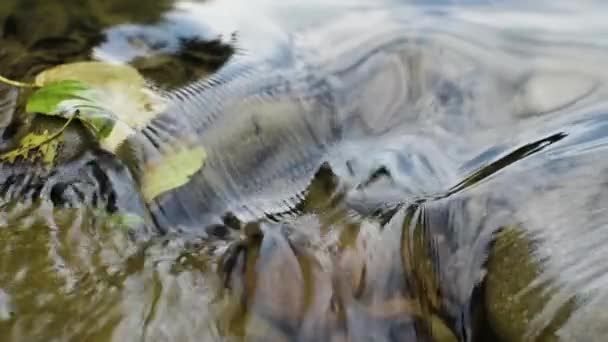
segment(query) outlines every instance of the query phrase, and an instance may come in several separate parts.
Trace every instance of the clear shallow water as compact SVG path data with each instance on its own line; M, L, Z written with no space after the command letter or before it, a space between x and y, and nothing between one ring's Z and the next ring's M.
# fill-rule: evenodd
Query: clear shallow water
M91 206L146 211L129 195L137 190L127 174L112 169L116 162L91 150L70 163L49 182L76 186L25 187L37 179L14 167L3 166L3 196L10 198L0 216L0 329L9 340L127 340L174 341L241 340L365 341L488 340L498 335L504 340L601 340L606 326L601 307L605 307L605 211L606 29L603 5L593 2L573 4L498 2L348 2L292 4L235 1L162 3L135 10L129 4L101 6L94 2L50 2L65 27L43 21L34 26L24 6L6 2L4 11L2 73L23 80L49 65L92 57L108 61L131 62L169 91L213 72L226 58L226 50L212 44L183 44L184 39L220 39L237 53L215 76L220 82L234 76L236 92L221 84L178 101L166 115L174 119L176 135L192 133L211 153L201 178L150 208L157 220L143 236L129 234ZM256 223L239 222L217 225L226 211ZM501 238L501 232L521 232L514 238ZM275 90L277 79L292 88ZM11 144L10 126L2 144ZM264 213L276 214L273 220L262 219ZM253 93L254 101L241 102Z

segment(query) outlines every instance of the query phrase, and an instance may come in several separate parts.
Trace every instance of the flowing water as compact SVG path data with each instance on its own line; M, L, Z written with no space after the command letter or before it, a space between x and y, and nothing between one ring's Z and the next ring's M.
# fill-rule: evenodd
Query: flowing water
M131 64L172 100L168 110L137 137L148 158L163 158L173 141L190 139L208 149L208 162L190 183L145 206L138 195L137 172L123 165L124 160L99 150L90 136L75 122L63 138L60 165L51 170L24 163L0 165L0 341L603 341L607 335L608 271L603 261L608 257L608 215L604 201L608 193L608 82L608 7L600 1L396 1L347 0L323 1L217 0L209 1L0 0L0 75L28 81L42 70L58 64L91 59ZM0 88L0 148L7 151L28 131L62 126L58 120L36 118L23 114L23 93L4 86ZM138 213L147 220L135 229L116 219L121 212Z

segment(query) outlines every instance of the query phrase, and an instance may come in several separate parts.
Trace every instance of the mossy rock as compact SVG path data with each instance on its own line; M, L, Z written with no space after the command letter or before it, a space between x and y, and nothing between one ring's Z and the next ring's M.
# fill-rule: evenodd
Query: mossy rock
M521 228L509 227L499 233L489 256L485 295L486 308L489 322L493 329L503 342L526 341L530 323L543 309L550 298L550 294L544 293L542 287L535 288L524 292L540 273L540 265L531 255L534 247L532 242ZM560 309L549 326L537 335L534 341L545 342L560 341L556 331L567 320L572 309L572 305L566 305Z

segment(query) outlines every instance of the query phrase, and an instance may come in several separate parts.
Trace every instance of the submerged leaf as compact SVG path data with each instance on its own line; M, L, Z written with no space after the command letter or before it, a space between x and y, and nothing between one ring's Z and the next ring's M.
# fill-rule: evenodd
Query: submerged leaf
M127 212L122 212L120 213L116 213L111 215L108 219L108 224L112 227L127 230L132 230L144 224L145 220L141 217L135 214Z
M100 207L95 208L91 208L93 217L97 219L101 219L104 223L104 227L112 229L116 229L128 231L130 230L134 230L141 226L145 224L144 218L134 213L126 211L108 212L106 208Z
M7 152L0 156L0 160L6 162L13 163L19 158L33 162L41 159L43 163L47 165L52 165L56 159L59 147L63 140L63 135L56 133L52 134L45 130L42 134L34 133L30 133L22 138L17 149Z
M187 183L192 175L202 168L207 155L204 147L196 147L191 149L185 148L155 164L150 166L144 170L142 185L142 191L145 201L149 203L158 196L168 191L179 187Z

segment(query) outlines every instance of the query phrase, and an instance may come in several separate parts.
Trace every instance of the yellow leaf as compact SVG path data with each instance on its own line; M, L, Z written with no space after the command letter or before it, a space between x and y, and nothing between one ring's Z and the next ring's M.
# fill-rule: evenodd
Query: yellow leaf
M157 115L165 109L166 105L165 100L147 87L145 80L136 69L128 65L114 64L90 61L92 62L80 62L61 65L44 71L35 78L35 85L42 87L48 86L55 83L69 80L82 82L94 91L96 104L100 108L102 108L119 122L107 136L101 137L100 142L101 146L111 152L115 152L116 147L137 130L145 126Z
M142 191L144 200L149 203L158 196L166 192L186 184L192 175L202 168L207 156L205 149L202 147L189 148L184 148L172 155L162 159L161 161L149 166L143 170Z
M17 149L7 152L0 156L0 161L6 161L13 164L19 158L33 162L39 160L48 166L53 164L57 155L60 145L63 141L63 134L51 134L47 131L40 134L36 133L30 133L22 138Z

